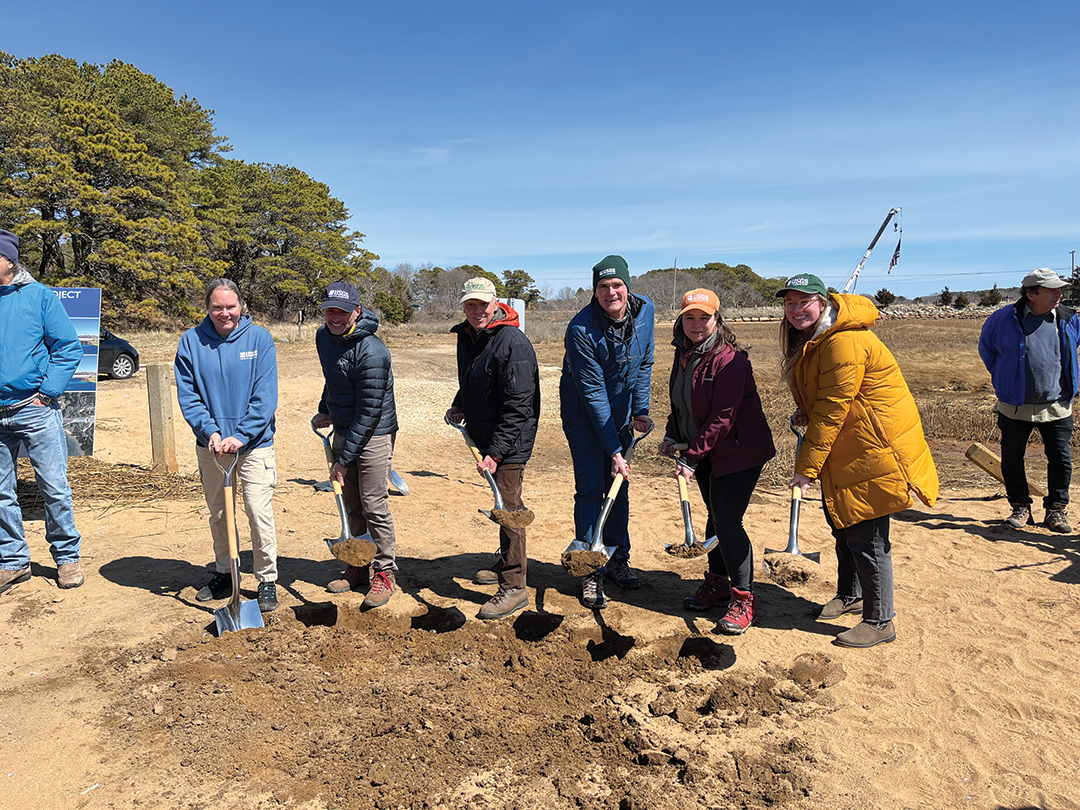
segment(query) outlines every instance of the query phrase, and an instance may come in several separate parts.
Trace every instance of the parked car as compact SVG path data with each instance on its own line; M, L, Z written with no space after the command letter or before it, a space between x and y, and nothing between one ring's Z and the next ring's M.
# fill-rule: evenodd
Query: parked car
M101 327L99 337L98 376L109 376L115 379L128 379L139 369L139 355L136 349L127 341L115 335L106 328Z

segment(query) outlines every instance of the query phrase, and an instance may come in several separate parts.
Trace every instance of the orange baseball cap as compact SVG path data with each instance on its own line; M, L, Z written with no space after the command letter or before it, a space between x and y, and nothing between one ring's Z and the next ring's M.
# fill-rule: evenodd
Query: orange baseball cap
M695 310L703 312L708 315L713 315L720 309L720 302L718 297L712 290L704 289L695 289L685 293L681 300L682 308L679 314L680 316L691 310Z

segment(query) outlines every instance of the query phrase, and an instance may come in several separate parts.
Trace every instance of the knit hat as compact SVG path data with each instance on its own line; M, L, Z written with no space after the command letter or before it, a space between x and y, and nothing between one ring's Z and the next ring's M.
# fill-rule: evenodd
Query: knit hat
M1069 283L1061 278L1053 271L1047 268L1038 268L1026 275L1022 282L1022 287L1042 287L1050 289L1058 289L1064 287L1069 286Z
M820 278L812 274L801 274L787 279L783 288L777 291L776 297L781 298L789 291L794 291L827 296L827 288Z
M630 277L626 260L622 257L617 255L609 255L593 266L593 282L592 289L595 290L601 281L613 278L620 278L629 289L630 285Z
M351 312L362 306L358 291L351 283L339 281L329 284L322 298L321 309L335 308Z
M706 289L694 289L684 294L682 298L680 316L694 310L702 312L710 316L715 314L720 309L720 302L718 297L713 291Z
M9 260L12 264L16 264L18 260L19 239L17 235L7 230L0 230L0 254Z
M463 295L459 303L463 304L466 300L478 300L487 303L492 301L496 295L496 289L494 284L490 279L483 277L475 277L466 281L463 290Z

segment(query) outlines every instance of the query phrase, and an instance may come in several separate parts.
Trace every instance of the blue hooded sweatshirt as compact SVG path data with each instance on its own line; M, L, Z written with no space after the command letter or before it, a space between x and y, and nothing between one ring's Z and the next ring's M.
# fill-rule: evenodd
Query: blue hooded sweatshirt
M206 447L215 431L223 439L231 436L243 442L242 453L273 444L278 391L276 349L271 335L265 328L255 325L246 314L226 339L218 335L209 316L197 327L184 332L179 344L174 365L178 399L184 418L192 429L198 445Z
M66 389L84 353L76 330L56 294L46 286L35 281L25 270L18 269L10 285L0 286L0 407L7 407L27 401L39 392L53 398L59 397Z

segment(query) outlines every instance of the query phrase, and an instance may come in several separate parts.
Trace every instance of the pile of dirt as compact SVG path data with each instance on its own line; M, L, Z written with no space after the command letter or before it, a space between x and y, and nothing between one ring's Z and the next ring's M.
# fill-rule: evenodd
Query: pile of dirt
M706 637L665 637L644 646L603 626L571 632L562 626L561 616L532 612L493 627L466 622L459 610L431 608L425 616L388 621L386 616L338 610L328 604L298 615L302 622L273 616L267 628L234 633L211 641L135 650L85 666L116 699L105 715L108 732L129 752L133 767L183 768L203 782L230 781L283 803L316 799L330 807L477 807L696 808L701 806L778 807L811 795L816 753L800 741L794 725L809 715L832 710L831 687L845 676L842 667L820 652L754 672L725 671L735 659L731 648Z

